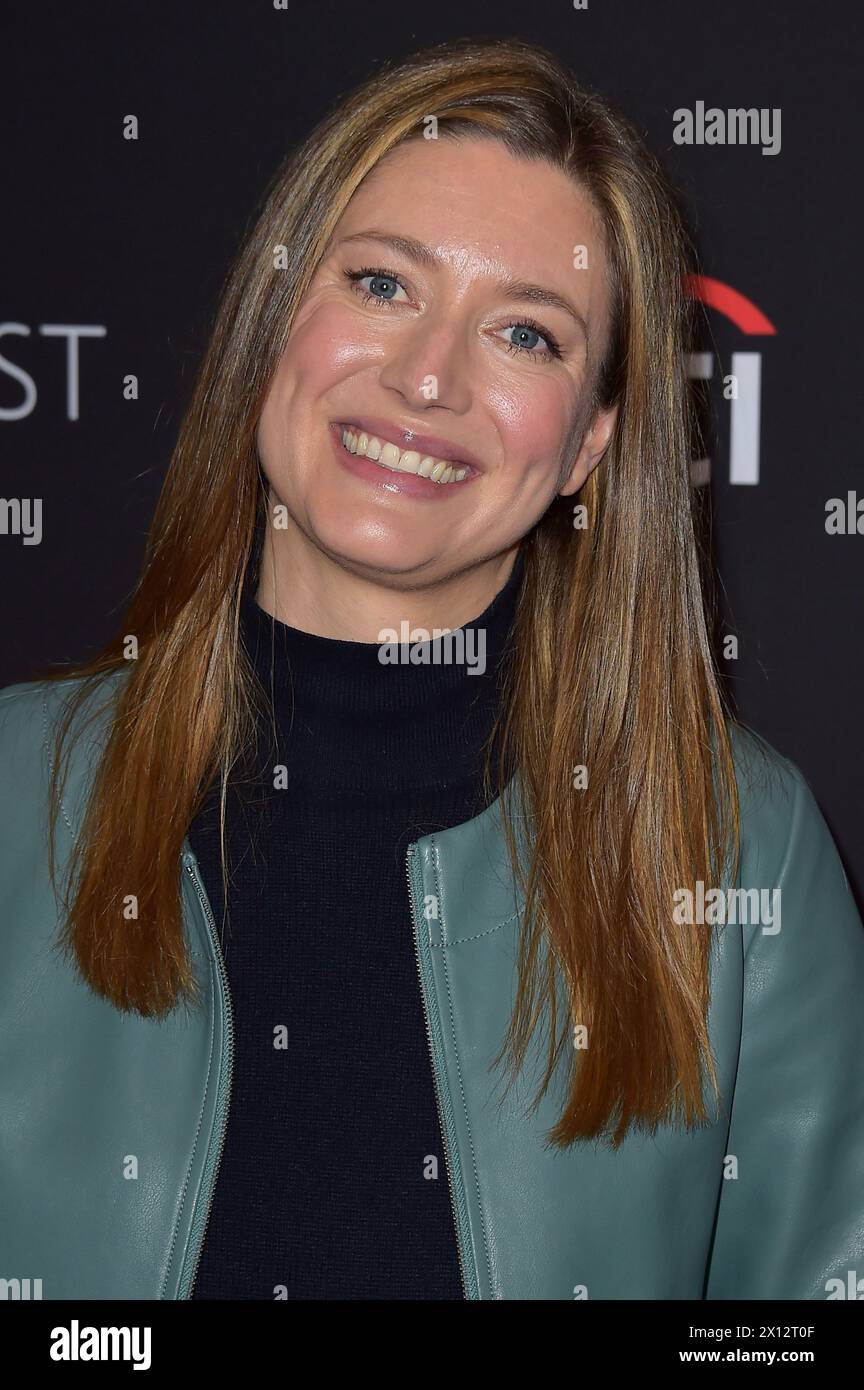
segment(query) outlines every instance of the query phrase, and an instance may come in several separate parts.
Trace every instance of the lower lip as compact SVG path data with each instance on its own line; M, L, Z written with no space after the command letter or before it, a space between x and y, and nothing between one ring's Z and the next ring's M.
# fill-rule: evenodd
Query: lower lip
M342 427L330 426L338 460L347 471L382 488L387 492L424 499L442 500L450 494L459 491L479 475L475 473L469 475L458 483L439 484L433 480L415 474L389 469L364 456L355 455L346 449L341 440Z

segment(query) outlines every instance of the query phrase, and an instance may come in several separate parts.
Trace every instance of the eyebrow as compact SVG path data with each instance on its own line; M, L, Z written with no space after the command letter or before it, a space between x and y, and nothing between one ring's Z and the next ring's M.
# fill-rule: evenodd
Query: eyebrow
M567 313L581 329L587 344L589 337L585 318L566 297L548 288L511 277L505 277L496 281L495 290L512 299L539 305L558 308ZM399 252L415 263L426 269L436 270L444 264L433 250L418 240L402 235L390 234L374 229L370 229L350 234L340 239L339 245L365 240L377 242Z

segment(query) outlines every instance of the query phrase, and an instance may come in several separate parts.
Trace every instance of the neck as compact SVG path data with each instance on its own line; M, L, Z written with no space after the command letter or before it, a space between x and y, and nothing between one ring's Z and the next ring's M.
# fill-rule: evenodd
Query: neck
M264 611L282 623L311 634L346 641L377 644L384 629L400 631L406 621L410 630L459 629L486 609L511 576L519 549L518 543L502 553L455 574L441 574L428 578L374 572L362 573L322 552L296 531L283 533L283 540L275 544L269 527L264 539L255 600Z

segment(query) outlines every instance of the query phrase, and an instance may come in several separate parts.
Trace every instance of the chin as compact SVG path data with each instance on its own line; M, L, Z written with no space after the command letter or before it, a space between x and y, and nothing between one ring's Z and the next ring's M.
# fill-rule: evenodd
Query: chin
M312 527L311 532L318 546L340 563L367 575L403 575L424 569L433 559L428 536L418 535L416 528L412 528L412 534L406 534L405 529L384 526L378 521L368 523L368 530L344 525Z

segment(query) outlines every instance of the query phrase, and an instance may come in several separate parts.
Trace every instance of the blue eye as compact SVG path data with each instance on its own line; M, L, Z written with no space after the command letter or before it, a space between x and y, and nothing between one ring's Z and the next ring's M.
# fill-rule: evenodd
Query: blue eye
M548 361L554 358L560 359L562 355L559 345L551 335L529 320L522 320L509 326L505 331L509 333L517 332L520 340L505 342L508 352L515 353L525 352L543 361ZM538 341L547 345L538 351Z
M392 298L395 294L398 287L395 281L389 279L383 276L375 275L376 276L363 277L370 279L369 292L376 296L384 298Z
M364 268L356 271L348 270L344 272L348 280L355 284L366 302L374 300L380 303L387 303L392 301L397 291L405 288L401 281L393 274L381 268ZM370 285L368 289L362 285L362 280L370 280Z
M525 325L514 325L509 331L518 331L521 336L518 346L526 349L530 349L537 346L537 341L531 342L525 342L526 337L536 340L541 340L541 335L535 330Z

